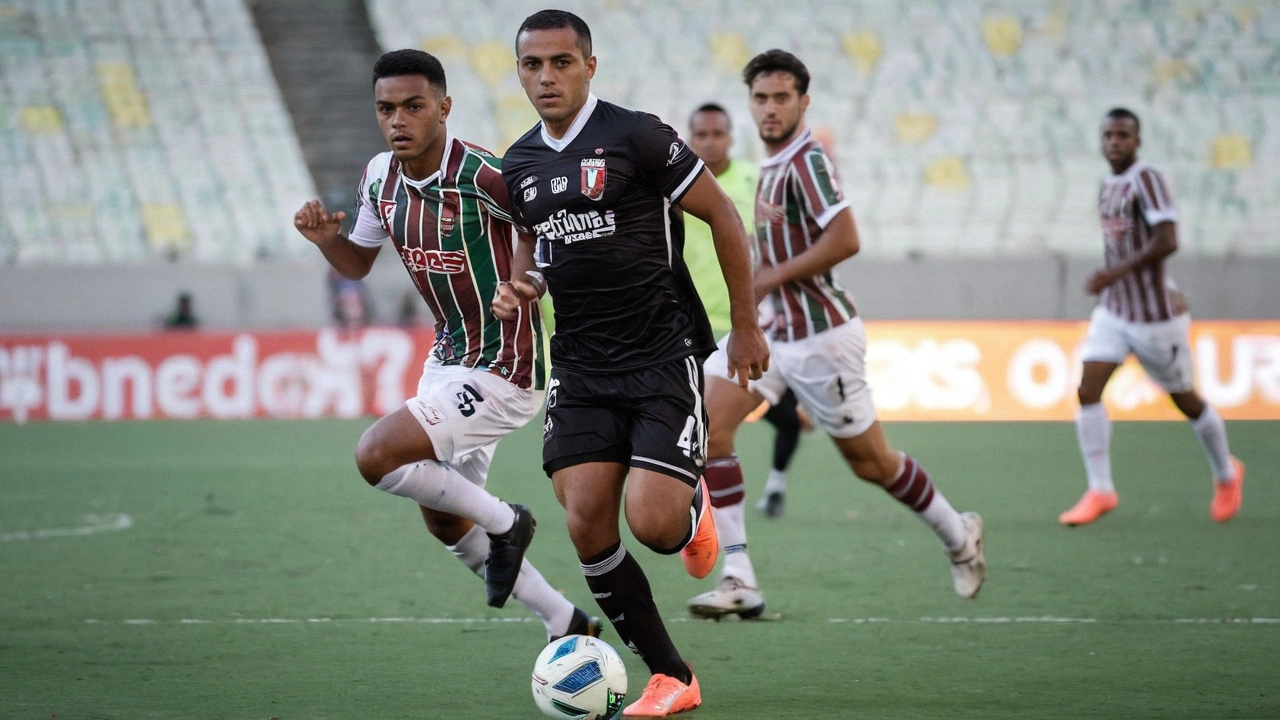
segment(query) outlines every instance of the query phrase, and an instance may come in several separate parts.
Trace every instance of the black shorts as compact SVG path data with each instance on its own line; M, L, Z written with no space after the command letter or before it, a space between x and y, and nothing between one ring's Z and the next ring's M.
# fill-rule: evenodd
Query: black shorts
M554 367L548 387L543 433L543 470L549 475L560 469L588 462L614 462L673 476L694 487L705 466L707 421L703 393L704 380L701 363L692 356L656 366L618 375L585 374Z

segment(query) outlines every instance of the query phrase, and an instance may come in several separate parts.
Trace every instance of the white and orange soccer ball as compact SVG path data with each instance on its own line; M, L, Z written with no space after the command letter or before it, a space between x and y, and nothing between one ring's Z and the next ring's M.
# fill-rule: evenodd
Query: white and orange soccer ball
M551 642L539 654L532 671L532 691L536 705L547 717L580 720L609 720L620 715L627 691L627 676L625 667L619 654L608 644L599 639L583 635L570 635Z

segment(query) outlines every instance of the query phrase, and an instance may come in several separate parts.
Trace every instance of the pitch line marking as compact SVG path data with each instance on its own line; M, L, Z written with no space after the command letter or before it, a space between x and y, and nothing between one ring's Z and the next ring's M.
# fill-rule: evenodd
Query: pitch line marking
M938 617L925 616L913 619L897 619L882 617L848 618L828 618L827 622L833 624L973 624L981 625L1030 624L1064 625L1069 624L1118 625L1280 625L1280 617L1210 618L1157 618L1105 619L1081 617L1034 616L1022 617ZM528 617L494 618L402 617L337 618L330 617L290 618L268 618L187 619L161 620L146 618L129 618L116 620L86 619L81 624L102 625L126 625L130 626L235 624L244 625L388 623L439 625L499 624L521 624L538 622L536 618ZM665 620L673 623L706 622L698 618L676 617Z
M123 513L111 515L85 515L86 526L63 528L48 528L29 531L14 531L0 534L0 542L43 539L55 537L71 537L86 536L104 532L119 531L129 529L133 524L131 517Z

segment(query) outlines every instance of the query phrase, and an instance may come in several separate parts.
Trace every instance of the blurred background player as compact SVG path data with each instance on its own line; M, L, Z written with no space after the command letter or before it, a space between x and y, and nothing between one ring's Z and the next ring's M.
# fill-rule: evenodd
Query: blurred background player
M339 232L345 213L329 214L317 199L308 203L295 215L295 226L344 277L365 278L383 244L390 239L436 321L437 341L424 368L416 396L369 427L356 446L356 463L364 479L375 488L418 502L429 530L467 566L485 579L490 606L501 607L512 592L543 621L550 637L574 633L598 634L598 626L549 585L523 555L532 538L535 522L526 507L504 503L483 489L494 450L499 439L524 425L537 411L536 389L542 385L541 326L537 305L519 304L510 321L496 319L488 305L499 283L509 278L515 238L498 161L486 152L452 137L446 123L452 105L443 68L435 57L416 49L387 52L374 65L375 114L390 149L369 162L360 184L356 215L350 238Z
M750 162L731 159L729 152L733 141L730 115L724 107L715 103L705 103L692 113L689 120L689 146L701 159L733 202L748 229L754 228L754 207L758 172ZM775 428L772 467L756 507L768 517L779 517L783 512L789 464L798 446L801 431L812 428L789 387L778 403L769 403L762 417ZM716 256L709 226L692 215L685 215L685 246L684 257L717 339L730 331L729 299ZM762 303L761 327L767 329L772 317L772 309ZM725 552L735 552L741 548L721 546ZM729 492L744 492L740 487Z
M368 289L362 279L347 278L330 265L327 274L327 282L332 316L342 340L352 345L357 359L363 412L367 415L376 416L375 404L377 364L364 357L360 350L360 340L363 329L372 322L374 313Z
M163 325L166 330L193 330L198 328L199 320L194 311L192 294L188 292L182 292L177 296L176 305L172 313L165 317Z
M1110 377L1131 353L1136 356L1150 378L1163 388L1190 422L1208 457L1215 490L1210 507L1211 518L1219 523L1231 520L1241 505L1245 466L1230 453L1224 420L1194 389L1189 335L1191 320L1185 299L1164 269L1164 260L1177 250L1177 209L1168 183L1160 172L1136 155L1141 142L1139 117L1125 108L1114 108L1105 115L1101 132L1102 152L1113 172L1104 180L1098 202L1106 264L1086 281L1086 293L1099 296L1081 352L1083 367L1078 393L1080 407L1076 416L1077 435L1086 470L1088 489L1075 506L1060 515L1059 522L1070 526L1088 524L1114 509L1120 501L1112 480L1110 457L1111 423L1101 399Z
M742 485L742 471L734 453L734 439L741 421L763 399L777 399L789 386L833 441L858 478L881 486L936 531L950 560L954 591L963 598L975 598L986 577L982 518L974 512L959 514L935 487L925 469L913 458L891 447L876 416L865 372L866 335L863 324L849 295L833 281L832 268L859 250L859 240L852 212L839 186L833 164L805 126L810 72L796 56L781 50L770 50L751 59L742 75L750 91L750 110L766 149L756 201L756 234L761 262L754 275L756 298L767 297L777 315L769 334L772 356L770 369L747 390L728 380L722 351L707 359L709 431L708 462L705 477L721 517L737 519L718 526L724 545L747 544L741 493L716 493ZM710 618L732 613L751 618L764 610L764 600L746 551L728 554L717 588L689 600L690 612Z
M627 525L637 540L662 555L680 553L689 573L699 578L711 573L719 548L706 487L699 480L706 456L702 361L715 348L715 338L682 259L683 229L673 203L708 221L730 299L731 330L726 365L744 384L767 367L767 345L757 323L747 240L739 214L701 162L672 129L653 116L601 101L589 91L597 64L587 23L572 13L548 9L527 17L516 37L518 76L541 121L508 149L503 171L518 222L536 236L536 249L522 237L512 284L501 286L495 307L512 308L516 299L536 299L544 280L554 302L556 321L543 441L543 465L565 510L569 533L589 588L624 642L641 656L652 675L640 697L623 711L624 716L663 717L701 704L699 683L669 637L643 569L621 543L619 515L624 495Z

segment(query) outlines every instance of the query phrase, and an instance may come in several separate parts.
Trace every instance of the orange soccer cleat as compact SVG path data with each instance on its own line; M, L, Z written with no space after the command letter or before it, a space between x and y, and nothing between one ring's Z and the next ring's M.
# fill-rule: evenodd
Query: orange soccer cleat
M700 688L696 677L691 674L691 679L688 685L673 677L661 674L653 675L643 692L639 700L624 709L623 717L666 717L672 714L695 709L701 704Z
M719 552L719 541L715 526L709 493L705 480L700 480L698 492L702 492L702 512L692 538L680 552L689 575L699 579L706 577L714 568Z
M1073 507L1060 515L1058 519L1060 524L1071 526L1085 525L1095 521L1118 506L1119 498L1117 493L1088 490Z
M1239 459L1232 457L1232 463L1234 470L1234 475L1231 481L1226 483L1214 481L1215 489L1214 495L1210 508L1211 517L1215 522L1224 523L1230 520L1238 511L1242 502L1242 488L1245 472L1245 466Z

